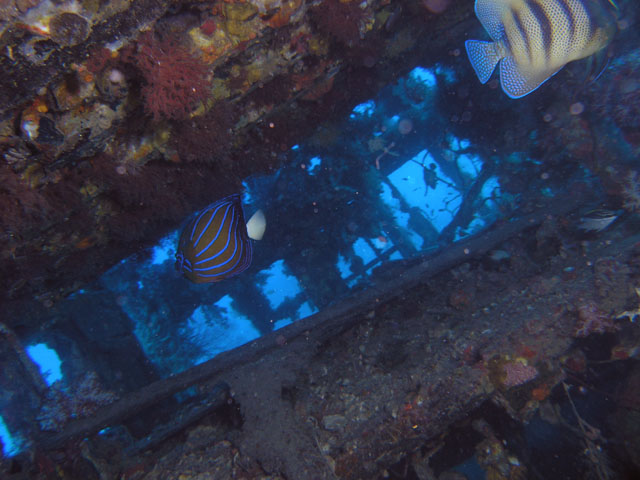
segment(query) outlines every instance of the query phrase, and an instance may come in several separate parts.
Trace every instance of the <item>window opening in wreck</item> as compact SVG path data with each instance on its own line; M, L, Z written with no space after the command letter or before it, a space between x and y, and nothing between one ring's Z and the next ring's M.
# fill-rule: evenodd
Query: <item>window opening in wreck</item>
M318 170L321 165L322 161L320 157L312 157L309 161L309 163L306 169L307 171L310 175L314 175Z
M346 273L343 276L347 281L350 287L352 287L364 279L368 275L372 273L373 268L379 265L387 259L392 260L401 259L402 255L395 249L392 241L383 235L371 239L359 238L352 244L352 250L355 256L354 262L349 261L343 257L339 257L338 266L340 271ZM363 265L361 274L354 274L351 267L355 261L361 261Z
M263 292L269 301L272 309L276 309L282 305L285 300L294 299L299 295L303 296L303 291L296 277L287 272L284 260L278 260L272 264L269 268L260 273L266 277L263 283ZM297 304L303 302L303 297Z
M462 202L462 192L455 186L453 181L434 160L427 150L423 150L388 176L390 181L410 208L418 208L439 234L452 221ZM497 213L495 199L500 197L499 183L496 177L491 177L485 181L478 199L486 204L486 208L482 208L464 232L458 231L456 239L462 238L478 231L497 218ZM482 167L482 161L477 157L462 154L458 156L456 161L459 171L471 181L476 178ZM393 194L390 188L384 188L383 195L383 200L391 206L397 209L397 205L392 198ZM454 149L456 145L461 149L468 147L469 143L455 139L451 142ZM402 227L409 228L407 215L397 217ZM416 248L420 249L429 248L425 245L416 243ZM431 181L427 176L433 176Z
M368 117L372 116L375 111L376 105L373 100L369 100L354 107L352 111L353 112L350 116L351 120L359 117L357 116L364 116Z
M61 361L56 351L48 346L46 343L37 343L39 344L28 345L25 349L30 358L38 365L41 374L48 386L51 385L55 382L62 379Z
M19 453L21 449L21 443L19 439L9 431L4 420L2 416L0 416L0 444L2 447L2 452L6 457L10 457L15 455Z
M253 324L250 319L236 311L233 307L233 300L230 296L226 295L212 305L201 305L195 308L187 320L185 325L181 330L181 334L192 343L199 347L201 354L195 359L194 364L199 364L211 358L224 351L232 349L259 337L260 333Z

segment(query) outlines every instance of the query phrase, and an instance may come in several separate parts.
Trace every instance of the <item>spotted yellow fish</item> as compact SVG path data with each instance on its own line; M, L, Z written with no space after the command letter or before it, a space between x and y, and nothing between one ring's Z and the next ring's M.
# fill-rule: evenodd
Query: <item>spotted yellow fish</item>
M615 5L612 0L475 0L475 14L494 42L468 40L465 44L469 59L481 83L488 81L496 67L500 62L500 80L503 91L511 98L520 98L535 90L569 62L590 56L604 49L611 41L616 31Z

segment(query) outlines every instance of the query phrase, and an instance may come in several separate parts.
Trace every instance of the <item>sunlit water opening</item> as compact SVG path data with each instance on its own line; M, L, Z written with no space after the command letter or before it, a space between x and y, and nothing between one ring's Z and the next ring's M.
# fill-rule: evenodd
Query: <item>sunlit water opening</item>
M44 342L32 345L28 345L25 349L30 358L38 365L42 376L47 384L51 385L55 382L62 379L61 361L56 351L47 346Z
M25 346L25 350L30 359L36 364L42 377L46 384L50 386L54 383L63 379L61 367L61 360L55 350L51 348L44 342ZM3 455L10 457L20 453L24 446L24 442L20 435L20 432L13 432L9 430L4 418L0 415L0 441Z
M293 298L303 291L295 276L291 275L286 271L284 260L278 260L271 265L268 269L261 272L267 277L262 287L265 295L274 309L280 306L285 300Z
M212 306L204 305L198 306L189 317L183 330L184 335L201 348L202 354L195 360L195 364L201 363L224 351L232 349L259 337L260 333L252 323L250 319L237 312L233 307L233 299L229 296L225 296Z
M2 452L4 456L10 457L16 455L20 450L20 443L9 431L5 423L4 419L0 416L0 440L2 444Z

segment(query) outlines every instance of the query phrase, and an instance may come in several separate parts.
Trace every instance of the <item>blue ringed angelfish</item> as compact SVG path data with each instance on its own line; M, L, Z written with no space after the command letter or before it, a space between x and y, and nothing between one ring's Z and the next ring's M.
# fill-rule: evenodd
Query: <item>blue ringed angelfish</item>
M252 259L252 243L250 238L260 239L264 233L265 223L263 214L260 210L251 218L249 224L245 225L244 217L239 194L234 194L215 202L196 214L183 230L180 238L176 255L176 269L188 279L195 283L217 282L241 273L250 266ZM252 226L257 221L261 224L258 226L259 234Z
M602 51L610 43L617 29L614 11L618 9L613 0L475 0L475 14L494 42L471 40L464 42L468 57L481 83L486 83L500 62L500 80L503 91L511 98L520 98L532 92L554 75L569 62L588 57Z

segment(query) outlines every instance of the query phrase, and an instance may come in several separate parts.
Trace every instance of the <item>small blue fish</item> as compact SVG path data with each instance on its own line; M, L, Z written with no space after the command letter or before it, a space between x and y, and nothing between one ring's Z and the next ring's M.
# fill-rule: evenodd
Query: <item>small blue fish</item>
M602 51L611 41L616 30L616 20L612 10L617 8L613 0L475 0L475 14L494 42L467 40L465 45L469 59L481 83L487 83L497 64L500 63L500 80L503 91L511 98L519 98L529 94L554 75L569 62L588 57Z
M176 255L176 269L188 279L195 283L217 282L241 273L250 266L252 259L252 243L250 238L261 239L266 225L264 216L260 210L253 215L246 227L239 194L234 194L215 202L196 214L184 229L181 235Z

